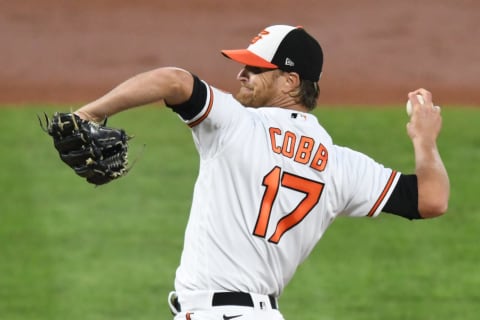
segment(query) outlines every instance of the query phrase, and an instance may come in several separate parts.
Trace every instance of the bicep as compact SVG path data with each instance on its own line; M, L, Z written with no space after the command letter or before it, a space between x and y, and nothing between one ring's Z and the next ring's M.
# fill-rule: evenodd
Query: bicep
M164 90L163 98L166 104L171 105L176 105L184 103L189 100L192 94L193 89L194 85L194 76L189 72L185 70L177 68L166 68L159 70L157 76L163 80L159 84L160 90Z

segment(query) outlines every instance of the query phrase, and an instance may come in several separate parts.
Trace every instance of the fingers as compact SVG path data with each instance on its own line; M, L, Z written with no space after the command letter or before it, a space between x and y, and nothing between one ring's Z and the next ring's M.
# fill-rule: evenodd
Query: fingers
M441 107L439 106L434 105L433 101L432 94L431 92L423 88L420 88L408 93L408 97L411 102L413 106L413 109L424 106L431 106L431 110L432 110L437 113L441 113ZM428 107L425 111L429 111Z
M423 104L431 105L432 103L432 93L427 90L423 88L420 88L416 90L409 93L408 96L409 98L412 102L412 104L422 104L421 100L420 102L417 96L418 95L422 96L423 100L424 100Z

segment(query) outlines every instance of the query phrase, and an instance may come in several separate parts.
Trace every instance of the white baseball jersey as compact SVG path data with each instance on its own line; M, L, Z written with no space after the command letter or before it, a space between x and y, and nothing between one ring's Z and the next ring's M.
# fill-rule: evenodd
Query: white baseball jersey
M240 291L279 296L299 265L303 262L335 218L342 215L356 217L378 215L398 181L400 173L384 167L363 154L333 144L332 139L314 115L285 109L269 107L255 109L244 107L229 94L207 85L207 98L202 110L192 119L185 122L192 128L195 144L200 156L199 175L195 185L192 205L185 236L181 262L176 275L175 286L176 292L193 291Z

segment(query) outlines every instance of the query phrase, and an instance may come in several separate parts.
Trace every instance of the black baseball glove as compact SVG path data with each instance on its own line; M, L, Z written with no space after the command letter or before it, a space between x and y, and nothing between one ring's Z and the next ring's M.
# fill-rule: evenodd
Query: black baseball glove
M51 119L45 114L46 123L45 127L39 117L41 128L53 138L54 145L59 154L61 159L69 166L80 176L86 178L87 181L95 185L102 185L125 175L129 171L128 164L128 144L127 142L130 138L123 129L119 129L106 127L106 121L102 124L100 124L82 119L74 113L55 113Z

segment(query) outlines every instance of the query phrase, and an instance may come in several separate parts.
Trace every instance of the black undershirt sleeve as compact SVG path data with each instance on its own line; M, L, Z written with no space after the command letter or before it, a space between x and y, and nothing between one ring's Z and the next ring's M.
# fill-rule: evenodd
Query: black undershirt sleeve
M422 219L422 218L418 210L418 194L417 175L403 175L403 173L400 177L398 182L387 202L382 210L384 212L394 214L411 220L414 219Z
M201 112L206 102L207 96L207 86L196 76L192 74L194 81L193 86L192 93L189 99L185 102L181 104L175 105L169 105L167 102L166 106L171 109L181 117L184 121L192 120L197 115Z

